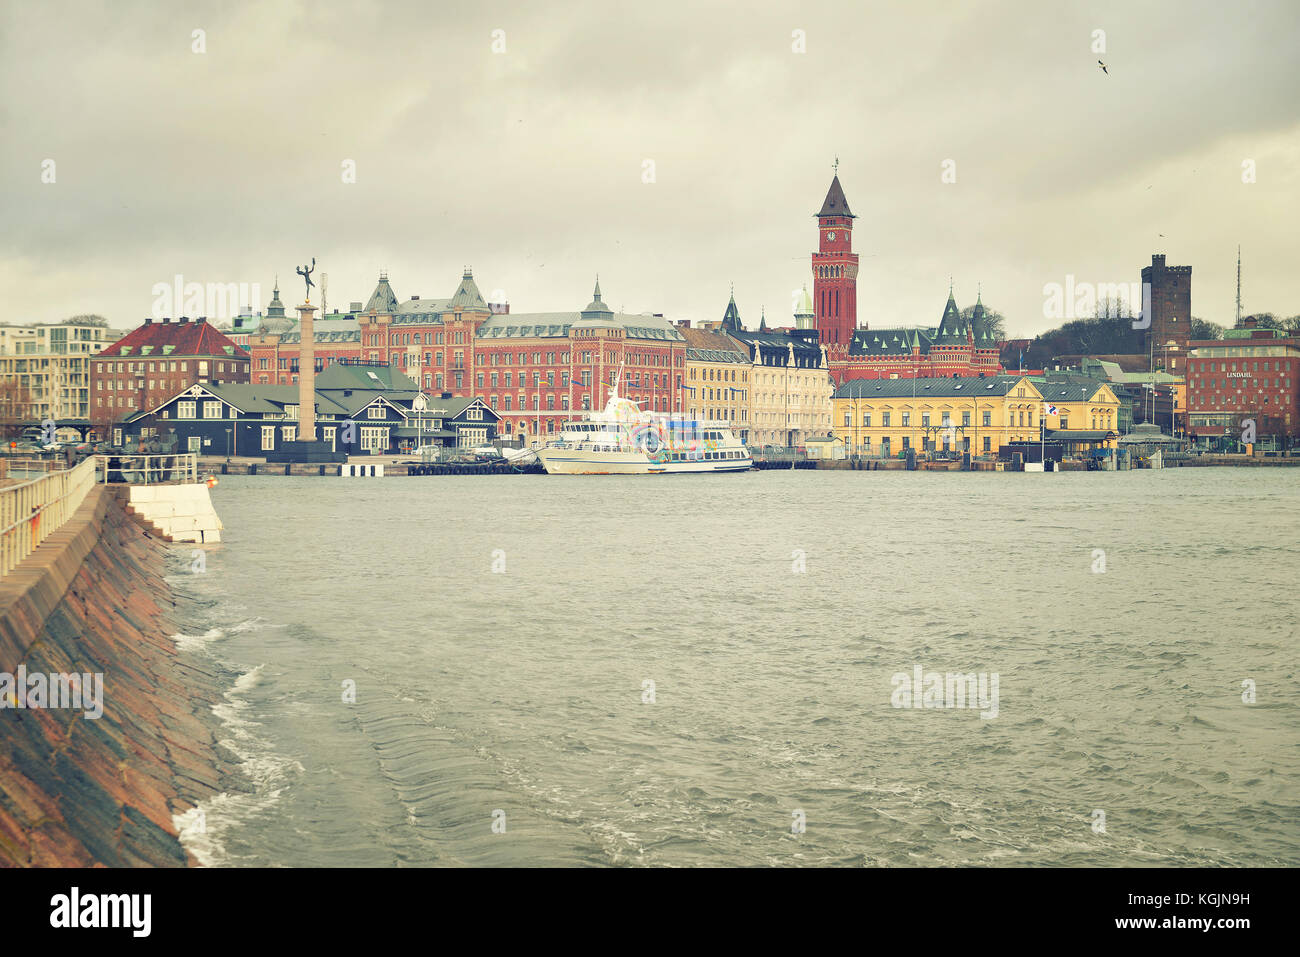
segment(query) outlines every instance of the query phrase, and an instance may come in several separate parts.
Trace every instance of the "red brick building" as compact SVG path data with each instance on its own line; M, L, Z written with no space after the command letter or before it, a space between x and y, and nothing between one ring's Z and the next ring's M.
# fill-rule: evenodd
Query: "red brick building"
M1187 367L1187 406L1188 432L1199 446L1214 449L1240 450L1248 422L1253 420L1257 448L1288 448L1300 444L1300 338L1272 329L1255 328L1254 319L1246 319L1242 329L1228 330L1223 340L1193 340L1188 343L1191 351Z
M193 320L183 318L146 319L145 323L90 359L91 422L113 422L134 411L147 411L176 395L178 391L199 383L245 383L249 381L249 354L202 318Z
M337 358L385 362L417 381L425 392L480 399L501 416L500 435L531 440L553 433L576 412L604 406L606 385L622 364L624 371L623 394L653 411L681 411L686 342L676 328L659 315L616 313L604 302L597 282L593 301L579 312L511 313L505 304L487 304L467 268L457 289L450 299L433 300L414 297L400 304L384 273L364 309L354 315L316 320L316 361L318 370ZM299 340L297 331L250 335L251 381L288 384L296 381Z
M838 385L850 379L897 378L996 375L1003 371L999 357L1001 344L993 338L979 297L969 319L962 317L951 291L937 327L897 327L874 329L856 322L856 290L859 256L851 250L854 218L836 174L818 214L819 249L812 254L814 323L821 344L826 346L832 380Z

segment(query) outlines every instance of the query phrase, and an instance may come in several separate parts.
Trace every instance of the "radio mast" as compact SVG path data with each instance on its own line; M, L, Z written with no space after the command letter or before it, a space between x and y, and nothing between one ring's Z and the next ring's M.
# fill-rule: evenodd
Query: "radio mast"
M1239 244L1238 248L1237 269L1236 315L1236 326L1240 328L1241 320L1241 249Z

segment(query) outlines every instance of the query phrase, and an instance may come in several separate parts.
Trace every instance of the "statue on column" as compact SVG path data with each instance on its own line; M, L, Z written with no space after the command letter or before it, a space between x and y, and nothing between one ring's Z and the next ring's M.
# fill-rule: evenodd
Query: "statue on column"
M296 268L295 272L304 278L306 285L306 303L310 302L310 288L315 285L309 275L314 271L315 261L313 256L310 268L304 265Z

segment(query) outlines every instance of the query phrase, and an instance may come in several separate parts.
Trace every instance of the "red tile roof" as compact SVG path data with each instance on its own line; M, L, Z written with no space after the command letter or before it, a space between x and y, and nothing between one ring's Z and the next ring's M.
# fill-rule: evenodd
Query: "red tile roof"
M170 321L147 320L144 324L101 351L96 357L122 356L124 347L130 349L125 355L135 357L142 355L142 347L152 346L148 356L194 356L224 358L249 359L248 352L207 322L186 320ZM225 346L233 346L233 353L227 353ZM173 346L170 352L164 352L163 346Z

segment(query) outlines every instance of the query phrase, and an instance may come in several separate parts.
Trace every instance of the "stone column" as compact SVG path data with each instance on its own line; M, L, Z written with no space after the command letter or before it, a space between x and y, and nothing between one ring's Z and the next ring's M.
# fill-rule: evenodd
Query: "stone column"
M314 408L315 389L314 346L314 332L313 317L316 307L308 303L296 307L299 313L300 344L299 353L299 418L298 441L315 441L316 435Z

